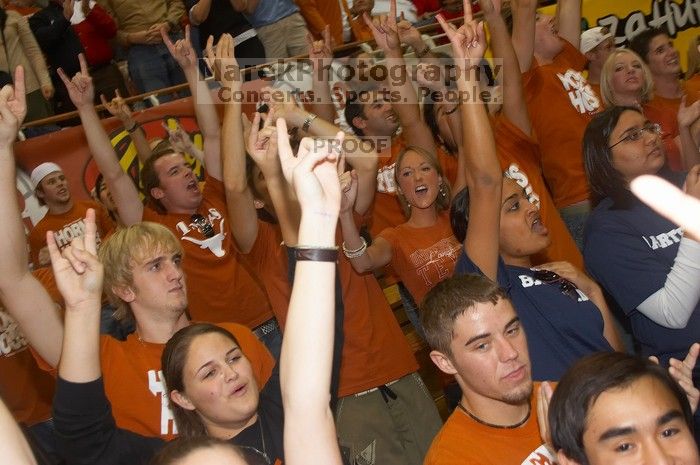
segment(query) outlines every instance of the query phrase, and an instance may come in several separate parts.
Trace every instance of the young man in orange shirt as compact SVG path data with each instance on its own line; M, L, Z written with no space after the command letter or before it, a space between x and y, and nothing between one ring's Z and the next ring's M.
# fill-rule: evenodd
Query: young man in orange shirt
M583 245L583 229L590 207L588 184L583 166L582 143L584 131L593 115L600 110L601 103L582 73L588 61L578 49L580 40L581 0L558 0L557 18L536 13L537 2L524 2L514 10L513 45L516 51L523 79L526 101L535 134L540 146L542 170L550 189L556 206L580 249Z
M161 353L165 344L177 330L189 325L187 287L181 262L183 254L182 246L176 237L163 226L152 223L143 223L119 230L102 244L100 253L106 270L105 288L110 299L123 314L131 315L137 329L124 342L105 335L101 338L101 361L106 391L110 399L118 426L146 435L170 437L177 433L160 371ZM20 123L26 113L21 67L15 76L16 90L10 89L9 108L0 113L0 200L0 234L4 239L0 244L0 297L5 308L21 327L26 338L43 363L53 367L58 365L63 339L62 323L54 301L41 283L28 270L24 227L16 200L14 155L12 145ZM233 332L250 358L260 387L264 386L271 374L275 362L260 341L244 326L233 323L221 323L225 328ZM84 222L87 234L95 234L95 213L89 209ZM0 94L0 100L9 98L6 87Z
M144 165L141 176L147 203L143 204L133 181L122 169L92 103L94 89L84 59L81 59L82 69L71 81L61 72L62 78L80 115L91 151L113 197L123 223L128 226L145 220L163 224L179 239L188 257L183 269L189 280L188 295L190 316L195 320L213 322L233 321L247 326L263 340L277 358L281 348L281 333L266 293L257 276L253 275L242 260L233 240L227 212L221 165L218 120L215 112L202 112L214 103L205 82L200 80L194 51L188 42L188 37L174 46L167 42L184 71L191 88L199 124L216 128L215 134L204 139L205 188L201 189L193 171L183 154L177 152L168 144L156 148Z
M40 203L47 206L48 212L33 228L29 236L32 263L35 268L50 266L50 261L46 244L46 232L50 230L55 232L59 247L65 247L76 237L83 236L85 229L83 219L88 208L94 208L98 216L98 244L100 239L104 239L114 226L106 211L95 202L87 200L74 201L72 196L66 176L60 166L52 162L45 162L34 168L31 174L31 182L35 189L35 193Z

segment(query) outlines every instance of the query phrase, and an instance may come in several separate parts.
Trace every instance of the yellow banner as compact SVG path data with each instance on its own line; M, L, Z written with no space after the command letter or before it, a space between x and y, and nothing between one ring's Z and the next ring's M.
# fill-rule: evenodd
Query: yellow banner
M644 30L652 28L661 28L668 32L669 36L673 38L676 49L680 52L682 66L685 71L687 60L687 50L692 40L700 30L700 0L614 0L583 0L582 9L582 30L597 26L607 26L614 34L616 47L627 45L628 41ZM544 13L553 15L555 11L555 5L540 9Z

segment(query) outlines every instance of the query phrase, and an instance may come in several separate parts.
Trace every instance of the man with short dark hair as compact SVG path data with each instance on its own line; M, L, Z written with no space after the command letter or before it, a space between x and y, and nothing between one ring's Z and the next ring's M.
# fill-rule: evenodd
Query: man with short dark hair
M430 357L440 370L455 377L462 391L462 397L457 407L436 437L426 458L425 465L481 464L486 465L518 465L531 463L554 464L554 457L543 444L538 425L538 400L533 393L541 385L532 382L526 337L519 319L505 291L486 277L475 275L458 275L441 282L428 293L421 307L424 330L431 349Z
M644 106L645 116L651 121L661 125L663 134L667 161L670 167L675 170L689 169L692 165L684 167L681 151L680 130L678 122L678 113L684 92L684 88L681 79L681 68L679 52L675 48L672 40L664 29L648 29L633 38L630 42L630 48L638 54L648 66L654 80L654 91L652 100Z
M551 400L549 411L549 422L553 446L557 449L559 465L671 464L700 465L697 445L693 437L692 412L685 392L664 368L648 360L620 353L601 353L584 358L572 367L560 382Z

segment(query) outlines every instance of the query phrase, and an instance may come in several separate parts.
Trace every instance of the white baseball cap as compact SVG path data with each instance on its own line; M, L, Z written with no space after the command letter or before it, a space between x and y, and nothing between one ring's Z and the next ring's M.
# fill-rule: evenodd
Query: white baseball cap
M607 27L595 27L585 31L581 34L580 47L580 51L584 54L589 52L604 41L612 36L612 35Z
M36 189L42 180L48 175L52 173L57 171L61 172L63 171L61 167L55 163L51 162L44 162L36 167L32 172L30 178L33 188Z

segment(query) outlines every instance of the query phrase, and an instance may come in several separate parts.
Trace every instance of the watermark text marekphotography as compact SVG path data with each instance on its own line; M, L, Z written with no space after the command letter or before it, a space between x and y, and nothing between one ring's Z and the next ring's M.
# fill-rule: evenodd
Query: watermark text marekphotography
M225 103L236 101L243 103L255 103L266 100L272 103L282 103L292 100L299 103L337 103L347 99L349 95L364 104L381 99L392 104L413 103L415 99L407 97L401 88L410 82L418 92L419 100L427 99L435 103L443 102L464 103L500 103L501 93L499 84L503 69L502 59L496 59L460 63L448 58L388 60L376 64L368 59L335 60L331 67L314 67L309 60L276 61L250 72L243 70L244 61L216 60L217 80L222 83L216 90L218 101ZM270 85L283 91L269 93L243 86L226 84L225 83L262 78L270 81ZM314 81L327 82L331 89L329 93L314 93L312 89ZM462 89L457 85L460 80Z

